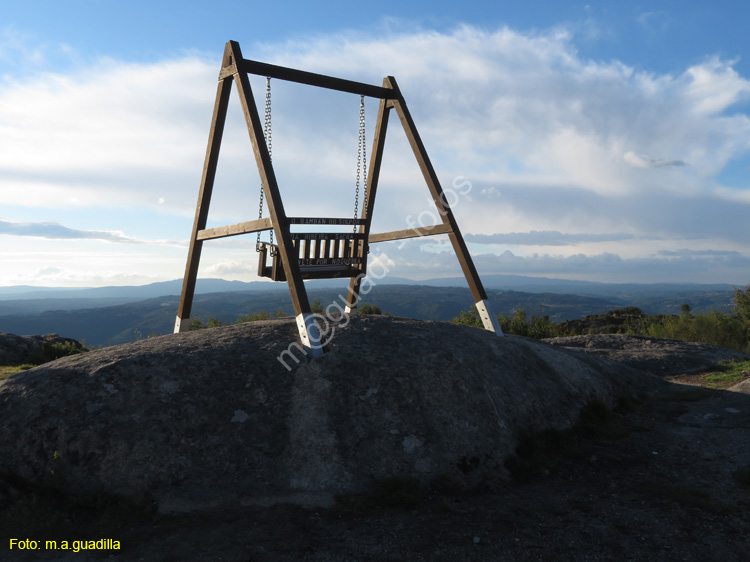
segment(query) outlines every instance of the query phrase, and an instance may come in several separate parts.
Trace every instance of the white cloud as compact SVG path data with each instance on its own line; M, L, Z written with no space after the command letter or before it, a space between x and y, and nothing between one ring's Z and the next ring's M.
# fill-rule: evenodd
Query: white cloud
M667 12L661 10L647 11L640 14L635 20L646 30L653 33L663 32L669 25L669 20Z
M633 151L629 151L623 155L623 160L631 166L638 168L656 168L675 167L686 166L685 162L678 160L669 160L655 159L641 154L637 154Z
M0 135L4 140L4 149L0 153L0 176L7 187L0 197L4 203L22 205L69 205L74 202L88 206L142 205L150 202L157 188L176 194L175 186L196 183L193 165L199 170L204 148L197 134L204 138L211 107L205 112L205 100L210 99L215 69L195 58L148 65L125 64L109 60L99 61L96 66L70 75L46 74L19 81L6 80L0 87ZM167 81L174 87L164 88Z
M43 49L33 43L29 35L20 31L13 26L9 25L5 25L0 31L0 59L6 66L17 64L19 60L23 60L27 64L38 64L44 60Z
M99 267L95 270L90 268L82 269L51 266L22 272L15 271L0 275L0 283L10 286L15 285L54 286L72 287L89 286L124 285L140 285L155 282L161 280L158 276L141 274L134 272L127 272Z
M487 235L479 234L468 234L464 236L467 242L483 244L524 245L547 246L562 246L575 245L583 242L590 243L610 242L628 240L636 238L632 235L623 233L594 234L590 233L562 233L558 231L537 231L533 230L529 232L517 232Z
M257 274L257 261L253 263L249 261L227 261L213 264L203 269L205 276L210 277L217 277L229 279L243 279Z
M119 231L101 231L74 229L67 227L55 222L22 222L5 220L0 217L0 235L6 235L65 240L96 240L121 244L156 244L183 245L185 243L165 241L144 240L130 237Z
M0 219L0 234L35 237L53 239L91 239L128 244L139 244L143 242L126 236L121 232L95 231L88 231L73 229L64 226L54 222L43 222L35 223L11 221Z
M692 282L746 284L750 274L750 258L738 252L726 251L695 251L682 249L674 251L663 251L630 258L624 258L613 252L560 254L556 253L533 253L522 256L507 249L498 255L487 253L473 256L479 275L498 274L511 274L556 277L570 279L584 279L603 282L663 282L688 280ZM395 243L383 246L382 250L395 263L390 269L390 275L420 279L463 276L453 251L435 253L424 249L427 243L414 241L399 248Z
M685 93L687 98L693 102L696 113L709 115L719 113L736 103L750 98L750 81L741 77L732 67L730 63L724 62L715 56L703 64L694 66L687 70L686 75L689 80Z

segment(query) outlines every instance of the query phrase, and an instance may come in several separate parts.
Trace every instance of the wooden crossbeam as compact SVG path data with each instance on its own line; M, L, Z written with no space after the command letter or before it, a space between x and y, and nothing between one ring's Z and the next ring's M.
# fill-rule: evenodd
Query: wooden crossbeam
M450 224L443 224L425 227L416 227L409 229L372 234L368 236L368 243L373 243L426 236L442 234L450 234L452 231Z
M270 217L256 220L202 230L198 231L197 236L197 240L207 240L232 236L243 234L256 232L273 229L273 225Z
M392 96L392 90L386 88L364 83L275 65L247 59L242 59L227 67L223 68L219 75L219 81L240 72L247 73L329 89L381 99L386 99Z

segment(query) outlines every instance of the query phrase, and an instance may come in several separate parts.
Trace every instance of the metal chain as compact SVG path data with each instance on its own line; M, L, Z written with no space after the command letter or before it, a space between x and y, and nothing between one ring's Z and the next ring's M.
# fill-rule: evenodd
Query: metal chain
M354 210L354 220L358 219L359 196L360 190L360 177L363 176L365 188L367 184L366 159L365 114L364 97L362 94L360 104L359 124L358 147L357 167L356 180L355 205ZM367 209L367 201L365 196L364 208L366 217ZM353 230L356 234L358 224L354 224Z
M366 218L368 214L368 203L367 180L367 170L366 147L365 115L364 96L361 96L360 113L360 136L362 160L363 172L363 183L365 191L364 196L364 217Z
M271 92L271 78L267 76L265 103L264 128L264 137L268 150L270 160L272 160L272 147ZM263 188L261 183L258 220L262 218L263 211L264 193ZM260 252L260 245L261 231L258 231L256 242L256 251ZM273 245L273 230L270 230L270 245ZM273 256L273 249L271 249L271 253Z

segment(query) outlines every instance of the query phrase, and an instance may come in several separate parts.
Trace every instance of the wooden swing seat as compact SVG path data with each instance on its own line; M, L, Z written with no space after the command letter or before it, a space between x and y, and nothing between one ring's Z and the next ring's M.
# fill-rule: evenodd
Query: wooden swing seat
M296 251L298 262L303 279L351 278L363 273L367 254L367 245L364 233L333 233L308 232L304 233L291 233L292 242ZM258 275L277 281L287 281L278 246L262 241L257 246L259 256ZM272 265L266 265L269 251L272 257Z

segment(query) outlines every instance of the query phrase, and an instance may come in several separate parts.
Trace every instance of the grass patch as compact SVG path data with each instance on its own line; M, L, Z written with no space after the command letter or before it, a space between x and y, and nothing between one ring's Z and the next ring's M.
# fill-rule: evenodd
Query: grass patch
M721 362L705 378L707 388L721 389L727 388L742 381L750 376L750 361L737 361L733 362Z
M20 372L23 372L37 366L32 364L22 364L24 365L12 366L0 366L0 380L4 380Z

